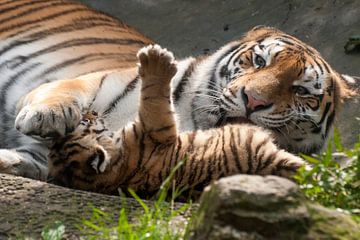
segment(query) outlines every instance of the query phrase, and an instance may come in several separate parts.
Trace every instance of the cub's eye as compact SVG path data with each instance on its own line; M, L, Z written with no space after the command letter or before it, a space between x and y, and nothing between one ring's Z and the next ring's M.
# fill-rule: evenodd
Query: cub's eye
M306 88L302 86L293 86L292 88L294 93L299 96L307 95L310 94L309 90Z
M266 66L266 61L260 56L256 54L254 59L254 63L259 67L257 68L262 68Z

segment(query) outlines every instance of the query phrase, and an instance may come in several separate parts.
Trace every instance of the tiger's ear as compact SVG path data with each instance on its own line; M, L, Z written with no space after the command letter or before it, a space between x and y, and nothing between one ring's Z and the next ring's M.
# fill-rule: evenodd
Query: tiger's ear
M341 82L344 88L346 88L346 90L342 92L342 97L346 99L349 99L360 95L360 77L355 76L351 76L343 74L341 74Z
M274 33L284 33L279 30L273 27L271 27L263 25L259 25L252 28L252 29L245 33L243 37L245 41L248 40L253 40L259 38L260 38L265 35L263 34Z
M271 30L278 31L278 29L276 29L276 28L264 25L258 25L254 27L249 31L267 30Z
M110 162L110 157L106 150L102 147L102 146L98 145L95 148L95 154L91 157L91 161L89 161L89 163L94 170L95 170L97 174L102 173L103 173Z

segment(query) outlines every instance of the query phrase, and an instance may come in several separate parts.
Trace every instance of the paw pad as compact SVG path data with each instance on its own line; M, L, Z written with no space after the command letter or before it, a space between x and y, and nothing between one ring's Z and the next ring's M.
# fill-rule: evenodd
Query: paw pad
M169 51L165 48L163 48L156 44L157 45L150 45L139 50L137 56L140 62L139 73L144 81L146 77L155 76L159 78L166 79L171 79L175 75L176 71L176 64L173 53Z

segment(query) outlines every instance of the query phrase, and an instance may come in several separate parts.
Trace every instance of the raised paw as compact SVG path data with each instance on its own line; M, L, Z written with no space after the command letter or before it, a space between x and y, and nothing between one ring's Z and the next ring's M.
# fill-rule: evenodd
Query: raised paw
M67 133L72 131L76 127L79 122L81 118L81 113L79 108L76 104L71 102L66 102L65 98L61 101L52 103L44 104L46 103L31 104L23 107L19 112L17 116L15 122L15 128L24 134L35 137L40 137L43 139L51 139L64 136Z
M162 48L158 45L150 45L139 50L137 56L140 62L139 71L140 76L142 77L142 81L154 81L167 83L171 81L171 79L175 74L177 70L176 63L174 59L173 53L164 48Z

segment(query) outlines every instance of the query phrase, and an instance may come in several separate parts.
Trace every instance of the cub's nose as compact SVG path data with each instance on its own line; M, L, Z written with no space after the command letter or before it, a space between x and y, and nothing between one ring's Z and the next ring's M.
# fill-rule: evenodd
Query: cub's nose
M265 109L271 107L272 103L263 99L260 98L262 97L255 96L257 95L253 92L249 90L245 90L244 88L243 93L243 97L245 104L246 108L252 112Z

